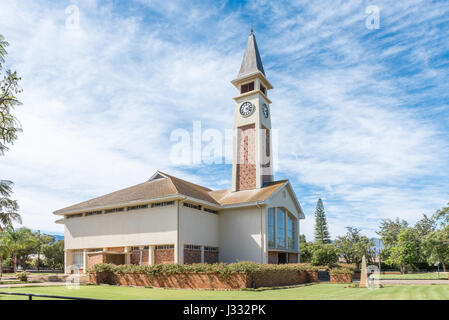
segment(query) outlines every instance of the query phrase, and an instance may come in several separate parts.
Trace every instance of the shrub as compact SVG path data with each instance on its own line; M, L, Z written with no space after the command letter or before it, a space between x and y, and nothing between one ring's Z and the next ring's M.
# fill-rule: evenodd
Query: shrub
M330 244L324 244L318 243L313 245L313 249L311 259L311 263L314 265L326 265L331 266L335 264L338 260L339 255L339 251L334 245Z
M355 271L349 268L334 268L329 271L330 275L339 275L343 274L348 275L353 275Z
M17 273L16 276L18 279L19 280L24 282L27 281L28 277L28 274L25 272L19 272L21 273Z
M194 273L218 274L225 277L235 273L249 274L267 272L277 272L288 271L307 272L316 271L321 268L307 263L295 264L283 264L279 265L269 264L260 264L252 262L237 262L239 263L223 264L225 263L205 264L201 263L195 264L160 264L147 266L131 265L96 264L87 270L90 273L94 273L105 272L121 274L133 274L137 273L146 274L151 276L177 274Z

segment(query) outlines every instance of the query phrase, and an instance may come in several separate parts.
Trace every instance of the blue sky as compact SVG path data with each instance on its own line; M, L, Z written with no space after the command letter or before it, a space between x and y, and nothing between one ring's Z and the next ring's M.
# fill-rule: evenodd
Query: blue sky
M313 212L318 196L323 198L332 237L344 233L345 226L356 226L372 237L381 218L401 217L413 223L424 213L431 214L449 201L449 76L449 3L445 1L194 1L189 2L140 0L130 1L43 1L22 0L0 2L0 31L10 43L7 66L18 71L23 79L22 106L16 111L24 130L10 152L0 160L1 178L13 180L26 227L61 233L63 227L54 223L54 210L146 180L158 169L212 188L230 187L231 166L222 164L175 165L166 160L172 144L169 134L179 128L192 131L192 121L201 121L202 127L223 131L232 128L235 88L229 83L237 75L250 27L254 27L266 74L275 87L270 93L273 128L279 129L277 180L289 178L306 213L301 232L310 238L313 231ZM365 24L369 4L380 9L380 29L368 29ZM68 8L74 5L80 10L79 29L67 28Z

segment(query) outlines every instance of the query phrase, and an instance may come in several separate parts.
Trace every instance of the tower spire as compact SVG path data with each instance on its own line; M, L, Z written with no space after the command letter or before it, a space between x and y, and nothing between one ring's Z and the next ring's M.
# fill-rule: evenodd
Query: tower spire
M243 58L240 70L237 78L241 78L247 75L253 74L259 72L260 72L265 76L264 70L261 58L259 52L253 28L251 26L251 31L249 36Z

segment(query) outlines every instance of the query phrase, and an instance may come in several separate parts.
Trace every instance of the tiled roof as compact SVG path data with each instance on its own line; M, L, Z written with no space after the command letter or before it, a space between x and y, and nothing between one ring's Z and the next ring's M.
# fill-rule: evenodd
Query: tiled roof
M230 189L213 191L210 189L198 185L158 171L149 181L126 188L89 200L58 210L53 213L58 214L71 213L90 210L101 207L114 206L118 206L135 201L142 201L156 199L171 196L182 195L211 203L211 204L223 206L261 201L265 200L288 181L286 180L271 183L263 188L234 192Z
M209 193L220 205L224 206L231 205L248 203L253 202L259 202L264 201L276 191L284 185L288 180L283 180L272 182L262 188L258 189L242 190L243 191L234 192L230 189L213 191Z

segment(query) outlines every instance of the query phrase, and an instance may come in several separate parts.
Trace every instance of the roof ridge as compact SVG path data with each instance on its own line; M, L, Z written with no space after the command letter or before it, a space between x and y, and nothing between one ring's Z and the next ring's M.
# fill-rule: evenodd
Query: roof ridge
M199 185L177 177L167 174L161 171L157 171L162 174L168 178L171 179L175 179L188 184L191 185L198 187L202 189L203 189L208 192L213 191L212 189ZM177 189L175 185L176 191ZM172 182L173 184L173 181Z

